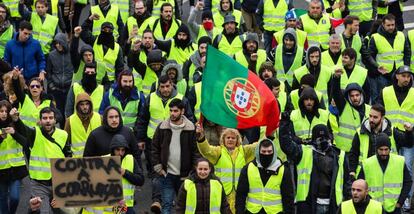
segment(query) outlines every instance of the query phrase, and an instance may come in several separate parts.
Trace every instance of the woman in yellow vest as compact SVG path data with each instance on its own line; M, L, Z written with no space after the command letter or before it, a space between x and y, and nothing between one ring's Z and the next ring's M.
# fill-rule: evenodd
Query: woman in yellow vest
M0 213L15 213L19 202L19 196L21 181L28 173L26 168L26 164L22 146L18 143L26 139L14 130L14 125L10 116L9 113L13 106L6 100L2 100L0 103L0 126L1 130L0 135L0 202Z
M13 84L15 93L16 93L17 99L19 103L19 110L22 121L27 125L33 127L35 126L39 118L39 113L42 108L46 107L50 107L55 108L55 102L52 96L45 93L43 87L43 81L36 77L29 80L28 87L28 92L30 93L25 93L19 84ZM62 122L62 117L60 113L61 112L57 112L56 118L59 123ZM17 70L13 75L13 81L17 81L19 73ZM57 109L54 110L58 111Z
M232 213L229 206L224 189L218 178L214 174L214 169L212 164L205 158L199 158L196 163L194 172L190 174L189 178L186 179L179 190L176 205L176 214L189 214L193 213L202 214L230 214Z
M198 147L201 154L204 157L214 164L216 172L215 173L220 179L224 187L231 210L235 213L235 198L240 172L244 165L254 159L254 153L257 143L255 143L248 145L241 145L242 139L238 130L229 128L223 131L220 138L220 146L211 146L205 138L203 128L199 125L197 126L198 140Z

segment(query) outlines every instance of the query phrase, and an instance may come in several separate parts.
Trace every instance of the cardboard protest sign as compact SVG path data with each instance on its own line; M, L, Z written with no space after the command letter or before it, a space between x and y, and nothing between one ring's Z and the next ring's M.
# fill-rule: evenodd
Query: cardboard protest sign
M119 156L108 156L106 157L65 158L51 159L52 183L53 196L56 200L57 207L90 207L114 205L123 199L122 182L120 158Z

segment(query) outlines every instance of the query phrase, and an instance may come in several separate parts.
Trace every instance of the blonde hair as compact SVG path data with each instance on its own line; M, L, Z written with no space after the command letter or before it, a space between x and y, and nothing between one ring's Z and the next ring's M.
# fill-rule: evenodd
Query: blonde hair
M224 141L225 143L225 138L228 134L232 134L236 135L236 142L237 140L236 146L240 146L242 141L241 135L240 134L238 130L236 129L231 128L227 128L223 130L221 135L220 138L220 145L221 145L225 146Z

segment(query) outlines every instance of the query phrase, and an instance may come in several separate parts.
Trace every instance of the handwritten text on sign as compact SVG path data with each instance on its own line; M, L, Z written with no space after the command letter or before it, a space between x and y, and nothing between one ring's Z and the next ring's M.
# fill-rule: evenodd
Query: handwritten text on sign
M69 158L51 159L53 191L53 197L56 199L57 207L87 207L113 205L123 199L122 184L120 166L120 158L116 156L110 156L106 157L96 157L74 158Z

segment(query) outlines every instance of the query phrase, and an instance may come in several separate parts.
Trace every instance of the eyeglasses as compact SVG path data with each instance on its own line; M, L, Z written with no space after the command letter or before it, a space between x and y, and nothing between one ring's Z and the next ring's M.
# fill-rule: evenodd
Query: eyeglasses
M41 86L39 85L30 85L30 88L33 88L31 89L36 88L41 88Z

